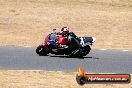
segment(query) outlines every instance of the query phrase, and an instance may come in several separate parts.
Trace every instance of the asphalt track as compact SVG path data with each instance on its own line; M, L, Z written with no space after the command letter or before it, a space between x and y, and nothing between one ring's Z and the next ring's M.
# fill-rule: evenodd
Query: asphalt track
M132 73L132 51L112 50L101 50L95 49L91 50L90 54L85 57L83 58L85 59L75 58L68 58L65 56L57 56L53 55L47 56L38 56L35 52L35 47L29 47L11 46L1 46L0 49L0 70L40 70L55 71L59 71L74 72L78 70L76 69L80 66L81 66L89 73Z

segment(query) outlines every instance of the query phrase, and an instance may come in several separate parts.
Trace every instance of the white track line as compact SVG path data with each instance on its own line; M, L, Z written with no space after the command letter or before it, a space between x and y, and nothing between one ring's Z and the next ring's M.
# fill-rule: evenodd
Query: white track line
M125 52L130 51L128 50L121 50Z
M33 47L31 46L22 46L25 47Z
M106 49L99 49L102 50L108 50Z
M0 47L7 47L5 46L9 47L7 46L14 47L34 47L32 46L27 46L15 45L0 45Z

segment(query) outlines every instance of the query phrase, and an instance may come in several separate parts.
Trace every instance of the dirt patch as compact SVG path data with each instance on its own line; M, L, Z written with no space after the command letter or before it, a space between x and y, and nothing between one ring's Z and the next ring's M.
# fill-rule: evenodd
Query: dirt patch
M3 88L96 88L94 87L107 88L105 87L110 88L131 88L130 85L132 85L132 83L126 84L87 84L83 86L78 85L75 79L76 79L76 74L74 73L55 72L39 71L5 71L1 70L0 73L0 87Z
M97 38L97 40L94 46L92 47L97 48L121 48L132 49L132 2L129 0L0 0L0 36L1 34L0 41L0 45L30 45L35 46L40 45L47 33L48 33L52 30L50 29L56 28L60 30L62 26L68 26L72 29L70 30L74 32L79 36L83 36L85 35L89 36L93 36Z

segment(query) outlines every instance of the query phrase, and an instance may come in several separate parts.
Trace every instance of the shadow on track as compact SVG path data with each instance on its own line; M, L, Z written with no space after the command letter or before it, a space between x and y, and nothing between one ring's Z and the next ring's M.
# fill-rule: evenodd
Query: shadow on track
M86 57L88 56L82 57L71 57L60 55L55 56L57 55L53 56L50 56L50 55L48 56L53 57L66 58L70 58L83 59L87 58L90 59L100 59L96 57Z

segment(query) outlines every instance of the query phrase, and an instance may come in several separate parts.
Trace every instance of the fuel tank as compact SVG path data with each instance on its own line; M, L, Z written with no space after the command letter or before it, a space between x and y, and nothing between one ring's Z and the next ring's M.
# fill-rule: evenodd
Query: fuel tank
M64 45L66 45L68 41L67 37L60 35L58 37L59 44Z

